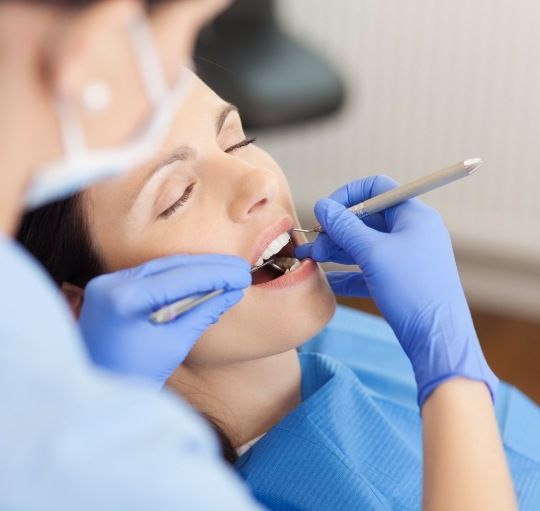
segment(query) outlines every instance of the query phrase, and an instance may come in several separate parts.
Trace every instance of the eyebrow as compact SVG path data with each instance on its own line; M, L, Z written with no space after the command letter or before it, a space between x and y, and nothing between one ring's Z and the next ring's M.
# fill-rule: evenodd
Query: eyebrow
M233 111L238 113L238 107L230 103L228 103L223 109L220 114L217 118L216 123L216 134L219 135L228 116Z
M130 210L135 201L151 178L169 165L178 161L187 162L195 159L197 154L196 150L192 146L185 145L175 149L159 162L151 168L149 172L144 177L129 201L130 207L129 205ZM216 118L216 135L219 135L228 116L232 112L238 112L238 108L234 104L227 103Z

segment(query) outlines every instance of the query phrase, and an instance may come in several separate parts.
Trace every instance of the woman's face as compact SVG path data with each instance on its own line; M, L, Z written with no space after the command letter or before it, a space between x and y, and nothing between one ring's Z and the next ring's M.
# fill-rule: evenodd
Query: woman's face
M157 257L179 253L220 253L240 256L254 265L271 242L298 223L286 178L276 162L263 150L246 140L238 112L193 75L190 97L179 111L169 136L160 153L151 163L117 180L94 186L83 196L91 237L109 272L133 266ZM188 358L187 364L224 364L272 355L295 347L319 331L331 319L335 306L334 299L321 269L312 260L305 260L295 271L274 279L278 272L264 272L254 276L254 284L246 290L244 298L205 333ZM295 235L293 245L306 241Z

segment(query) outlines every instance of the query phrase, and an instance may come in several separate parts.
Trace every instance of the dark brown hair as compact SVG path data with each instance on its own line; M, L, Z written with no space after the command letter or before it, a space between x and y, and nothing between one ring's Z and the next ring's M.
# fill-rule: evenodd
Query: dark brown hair
M91 279L107 271L91 239L83 206L82 194L78 194L69 198L46 205L25 215L18 234L18 240L42 264L59 287L64 282L68 282L84 288ZM205 416L207 420L217 434L221 444L223 457L232 464L237 458L237 454L230 441L215 419Z

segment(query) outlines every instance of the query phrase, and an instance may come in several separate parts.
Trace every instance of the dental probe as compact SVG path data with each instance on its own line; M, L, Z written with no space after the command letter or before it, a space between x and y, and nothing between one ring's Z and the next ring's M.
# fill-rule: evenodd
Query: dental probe
M415 180L407 184L398 187L350 207L349 210L359 218L373 214L430 191L472 174L484 163L481 158L469 159ZM291 230L305 233L318 232L325 232L319 223L312 228L308 229L294 228Z
M149 317L150 321L155 324L159 324L169 322L175 319L184 313L201 304L225 292L224 287L210 292L193 295L193 296L181 299L171 304L165 306L152 313ZM275 264L273 258L266 260L263 264L251 268L250 273L252 274L261 268L269 264L279 270L282 271L280 267Z

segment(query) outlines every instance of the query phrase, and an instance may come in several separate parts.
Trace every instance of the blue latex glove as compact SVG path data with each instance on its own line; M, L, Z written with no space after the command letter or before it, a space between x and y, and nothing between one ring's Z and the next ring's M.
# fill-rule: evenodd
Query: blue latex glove
M206 329L218 320L220 316L243 297L243 289L251 284L250 265L244 260L236 257L213 254L209 255L177 255L160 258L134 268L120 271L95 278L86 287L80 319L80 328L92 359L98 365L120 373L147 378L160 388L181 363ZM190 310L169 323L154 325L148 319L149 314L163 306L194 294L213 290L219 288L226 288L226 292Z
M327 276L335 294L362 297L370 296L392 328L413 366L418 388L418 399L420 406L437 386L449 378L461 376L486 382L494 398L498 380L488 365L482 353L456 267L450 237L438 212L415 198L361 220L345 209L397 186L396 182L385 176L373 176L350 183L316 204L315 215L325 231L314 242L297 247L296 257L360 265L362 272L329 272Z

